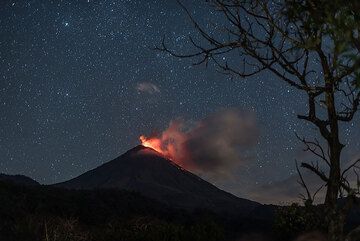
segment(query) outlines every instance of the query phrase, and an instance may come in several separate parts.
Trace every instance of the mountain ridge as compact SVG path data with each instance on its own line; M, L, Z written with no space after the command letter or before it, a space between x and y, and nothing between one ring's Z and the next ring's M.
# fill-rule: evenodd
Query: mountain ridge
M106 189L110 188L123 189L138 192L142 194L173 206L188 209L209 209L218 212L247 214L260 205L259 203L245 199L240 198L222 190L192 173L182 168L151 148L140 145L128 151L116 158L75 178L61 183L55 184L55 186L70 189Z
M15 175L11 175L2 173L0 173L0 181L16 184L20 185L29 186L39 186L40 184L36 181L29 177L24 175L18 175L20 174Z

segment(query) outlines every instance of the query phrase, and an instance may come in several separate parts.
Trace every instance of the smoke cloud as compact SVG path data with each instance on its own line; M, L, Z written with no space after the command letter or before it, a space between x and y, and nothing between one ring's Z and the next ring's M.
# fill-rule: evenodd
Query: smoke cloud
M236 187L231 190L231 192L236 194L264 204L272 204L279 205L290 204L295 202L300 203L304 202L301 198L300 193L306 196L306 192L304 189L299 183L300 179L298 174L296 173L290 176L289 176L284 179L269 183L253 186L246 186ZM312 196L317 191L314 201L315 204L319 204L324 202L326 194L326 189L324 181L320 179L317 175L306 169L300 167L304 180ZM360 158L360 154L351 152L350 154L347 154L348 161L345 161L342 165L343 170L351 165ZM347 180L351 187L355 188L357 185L357 175L352 171L348 171ZM321 168L325 173L329 171L326 166ZM311 159L311 154L305 158ZM300 157L299 159L307 160L306 159ZM322 185L322 189L318 190ZM295 162L294 164L293 163L295 169Z
M300 194L306 194L305 191L299 183L299 176L295 174L285 179L274 182L270 184L264 184L259 186L251 187L247 190L241 189L241 190L246 197L264 204L273 204L277 205L290 204L295 202L298 203L302 203L302 199L300 198ZM321 179L314 174L306 170L301 170L305 181L309 189L312 194L316 192L318 188L322 186L324 183ZM315 198L315 203L322 203L325 197L325 188L322 188L317 194Z
M197 122L193 122L182 120L171 121L168 128L160 134L152 137L141 137L142 143L162 153L179 165L186 169L199 172L222 173L226 172L231 168L243 162L245 158L243 154L251 147L256 144L258 133L254 115L248 112L244 112L234 109L227 109L215 113Z
M156 93L160 93L160 91L159 87L152 83L148 82L141 82L136 85L136 90L139 92L146 93L151 95Z

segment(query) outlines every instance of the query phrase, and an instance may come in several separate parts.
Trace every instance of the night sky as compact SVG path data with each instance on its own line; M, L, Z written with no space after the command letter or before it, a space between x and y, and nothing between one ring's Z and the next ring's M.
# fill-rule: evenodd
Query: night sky
M255 113L259 136L257 144L249 150L249 158L236 171L232 177L214 181L220 187L241 196L251 197L250 190L295 176L294 160L308 157L302 151L302 146L294 135L295 131L301 135L312 136L315 128L296 118L296 114L306 112L306 100L303 95L265 71L252 78L240 79L218 73L213 66L193 66L191 59L178 59L152 49L160 44L164 35L169 46L181 51L192 51L187 36L196 34L185 13L174 0L127 1L123 0L110 1L104 0L12 1L2 0L0 7L0 172L11 174L25 174L44 184L49 184L69 179L112 159L139 144L138 136L167 128L170 121L177 118L197 121L221 109L237 108ZM344 151L344 158L353 158L360 153L359 134L359 115L352 124L343 128L343 143L351 143ZM208 19L216 19L204 2L184 1L195 17L203 24L209 24Z

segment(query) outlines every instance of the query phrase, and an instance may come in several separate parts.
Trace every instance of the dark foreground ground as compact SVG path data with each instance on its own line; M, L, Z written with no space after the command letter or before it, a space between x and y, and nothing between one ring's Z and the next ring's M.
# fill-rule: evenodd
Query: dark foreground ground
M132 192L116 190L74 191L42 186L24 186L0 181L0 240L9 241L35 241L39 240L76 241L80 240L113 241L152 240L156 241L169 240L203 240L209 241L234 240L241 233L262 230L268 232L271 228L269 220L259 220L241 217L233 217L229 218L206 210L184 210L172 208L161 203Z
M50 241L143 241L183 241L211 241L234 240L252 241L257 240L291 240L295 236L294 231L301 233L303 223L298 223L295 228L288 225L288 221L282 217L281 221L285 221L285 227L274 223L278 207L272 206L262 206L248 216L227 215L215 214L208 210L185 210L173 208L159 202L129 191L111 190L75 191L37 185L26 186L0 181L0 241L38 241L43 240ZM357 214L353 215L351 225L357 225Z

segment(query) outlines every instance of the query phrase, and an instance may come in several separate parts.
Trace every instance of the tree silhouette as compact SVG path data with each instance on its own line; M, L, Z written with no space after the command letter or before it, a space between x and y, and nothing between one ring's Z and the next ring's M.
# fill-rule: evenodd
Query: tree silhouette
M306 93L308 113L296 116L300 119L311 123L316 126L323 140L299 138L306 145L306 150L312 153L319 159L318 163L302 162L300 166L311 171L321 178L325 185L326 195L324 202L327 212L326 221L328 225L328 237L330 241L340 241L345 239L343 229L346 216L353 205L359 192L358 183L353 185L347 178L348 171L353 171L357 174L359 159L346 167L342 166L341 152L345 146L340 139L340 123L349 124L353 119L358 109L360 100L360 72L359 68L360 60L359 56L360 48L360 2L353 0L334 0L330 1L322 0L287 0L273 1L251 0L208 0L209 9L221 15L221 19L214 19L214 28L210 29L203 26L179 0L180 6L184 9L202 39L196 42L192 36L188 38L195 50L187 53L169 48L164 38L161 46L156 48L179 58L192 58L196 59L195 65L206 64L213 62L222 73L233 74L243 78L252 76L264 71L268 71L297 90ZM338 197L344 197L346 201L345 205L339 205ZM308 199L312 197L308 192Z

